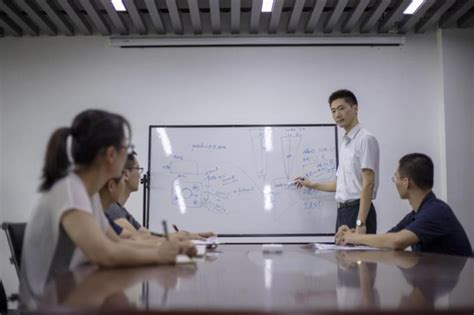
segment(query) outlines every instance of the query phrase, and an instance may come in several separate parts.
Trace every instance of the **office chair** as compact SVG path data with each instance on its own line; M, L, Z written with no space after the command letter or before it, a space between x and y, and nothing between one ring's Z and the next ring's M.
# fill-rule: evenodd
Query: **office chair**
M17 273L18 279L20 279L20 271L22 251L23 240L26 226L26 223L20 223L2 222L2 229L5 231L7 238L11 254L10 262L14 265Z
M0 279L0 314L3 314L8 312L8 301L5 290L3 284L3 283Z
M0 314L3 315L17 315L24 314L24 312L20 311L15 308L9 308L8 302L13 302L17 300L17 296L16 294L9 297L7 297L5 289L2 281L0 278Z

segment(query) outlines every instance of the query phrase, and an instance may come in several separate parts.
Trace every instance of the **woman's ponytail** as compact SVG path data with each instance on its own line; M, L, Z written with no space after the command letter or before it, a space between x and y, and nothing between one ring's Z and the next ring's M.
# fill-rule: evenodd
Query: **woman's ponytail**
M70 134L70 128L66 127L58 128L51 136L48 143L45 157L45 161L42 173L42 182L39 189L41 192L48 191L56 181L66 176L71 163L68 156L67 149L67 141Z

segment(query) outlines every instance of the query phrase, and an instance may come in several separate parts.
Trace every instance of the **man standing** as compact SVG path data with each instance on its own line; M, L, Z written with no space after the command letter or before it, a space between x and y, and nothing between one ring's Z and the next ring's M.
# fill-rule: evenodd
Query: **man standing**
M340 151L339 165L336 174L336 182L314 183L306 178L298 177L294 181L298 188L303 187L329 192L336 192L335 197L338 207L336 225L336 232L340 226L346 225L360 234L376 234L377 223L376 212L371 200L375 199L378 186L379 168L379 143L372 133L360 125L358 119L358 103L354 94L348 90L337 90L329 98L329 103L332 115L337 125L345 130Z
M434 172L433 162L428 156L420 153L414 153L403 156L400 160L398 168L393 179L400 197L408 200L413 210L409 213L394 227L386 233L375 235L357 235L351 232L349 227L345 226L340 227L336 235L336 244L361 244L376 247L396 249L404 249L409 246L415 251L431 252L451 255L468 256L472 255L472 247L465 231L449 205L438 199L432 191Z

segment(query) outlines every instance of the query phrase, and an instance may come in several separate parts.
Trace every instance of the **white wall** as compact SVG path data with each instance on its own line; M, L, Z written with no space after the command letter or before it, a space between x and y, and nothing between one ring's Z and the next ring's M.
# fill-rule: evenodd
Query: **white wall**
M2 194L0 198L5 220L26 221L37 197L36 191L47 139L56 126L69 125L75 114L88 107L100 107L122 113L130 119L134 129L134 139L141 164L146 165L148 128L149 124L238 124L289 123L332 123L326 99L333 90L344 87L351 89L358 95L360 106L360 120L377 135L381 148L381 167L379 195L376 201L379 220L379 232L388 229L410 210L407 202L400 200L390 179L397 165L399 157L406 153L417 151L429 154L438 168L445 167L443 85L439 38L435 33L408 36L406 45L401 47L339 47L195 48L124 49L109 47L107 39L82 37L66 38L6 38L0 40L0 49L4 55L0 60L3 71L3 121L1 126L2 146ZM436 172L435 191L440 197L446 197L444 172ZM141 192L132 197L129 208L139 221L141 217ZM12 288L16 283L6 283Z
M470 236L470 240L474 240L473 213L474 197L473 193L474 183L474 169L473 165L474 149L472 139L474 135L473 119L474 115L473 93L474 77L474 35L474 30L445 30L441 33L443 37L442 44L445 117L446 129L447 192L447 199Z
M3 105L2 101L3 93L2 89L3 75L3 64L1 60L3 60L3 53L2 46L0 43L0 125L1 127L3 124L3 117L2 113ZM0 232L0 249L1 257L4 258L7 248L5 247L6 243L4 234ZM0 174L0 178L3 178L2 173L2 169L3 169L2 165L3 147L2 143L3 139L2 134L2 129L0 126ZM2 279L4 266L6 263L5 259L1 259L0 260L0 279ZM0 225L3 221L3 206L0 201ZM0 199L3 194L3 186L0 180Z
M17 292L17 278L15 270L9 261L10 254L5 233L1 229L0 234L0 278L4 284L7 295ZM0 182L0 200L3 200L3 196L8 193L3 189L5 188L4 181L4 171L3 173L4 165L4 156L6 149L3 145L4 141L4 130L3 128L5 120L3 113L5 92L3 87L6 80L3 61L4 59L4 48L0 39L0 166L0 178L2 179ZM5 204L0 201L0 224L6 220L5 212L4 208Z
M474 161L474 68L474 30L443 30L442 35L443 83L446 131L447 194L447 199L469 235L472 244L474 244L474 216L473 212L474 208ZM452 295L454 297L459 296L459 292L472 292L474 288L473 277L464 271L461 275L458 283Z

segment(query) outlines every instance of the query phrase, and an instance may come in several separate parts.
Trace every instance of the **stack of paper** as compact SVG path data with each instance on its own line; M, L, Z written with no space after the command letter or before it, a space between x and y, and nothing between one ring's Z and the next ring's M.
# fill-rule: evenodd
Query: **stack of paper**
M207 245L212 247L216 247L219 243L220 245L220 241L219 241L217 236L214 236L210 237L205 240L192 240L191 242L195 245Z
M318 243L314 243L314 248L317 250L323 251L342 250L381 250L380 248L376 248L362 245L356 245L358 246L352 245L340 245L330 244Z

